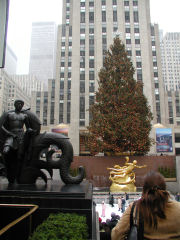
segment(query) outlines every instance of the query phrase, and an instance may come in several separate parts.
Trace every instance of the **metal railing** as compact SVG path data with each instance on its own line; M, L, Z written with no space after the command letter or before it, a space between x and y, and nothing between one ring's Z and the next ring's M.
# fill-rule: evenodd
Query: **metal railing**
M25 218L30 217L30 234L31 232L31 226L32 218L31 220L32 214L32 213L36 211L37 210L39 206L38 205L28 204L0 204L0 207L21 207L19 208L24 207L31 208L30 210L10 223L1 229L0 230L0 236L12 227L14 226L25 219Z

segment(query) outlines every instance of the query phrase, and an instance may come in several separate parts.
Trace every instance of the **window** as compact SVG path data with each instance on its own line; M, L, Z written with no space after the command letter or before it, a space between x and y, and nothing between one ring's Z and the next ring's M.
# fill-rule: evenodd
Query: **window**
M157 67L157 62L153 62L153 67Z
M85 56L85 51L83 50L80 51L80 56Z
M139 19L138 12L136 11L133 12L134 22L139 22Z
M106 22L106 11L102 11L102 22Z
M133 6L138 6L138 1L136 0L133 1Z
M158 77L158 72L154 72L154 77Z
M113 32L117 32L118 28L119 27L113 27Z
M89 92L93 93L95 89L94 84L94 82L90 82L89 87Z
M152 55L155 56L156 56L156 51L152 51Z
M142 63L140 62L136 62L136 66L137 68L141 68L142 67Z
M81 2L80 5L81 7L85 7L85 2Z
M136 50L136 56L141 56L141 51L140 50Z
M89 71L89 80L94 80L94 71Z
M94 56L94 49L89 49L89 56Z
M102 5L106 5L106 0L103 0L101 1Z
M139 33L139 28L134 28L134 33Z
M85 97L80 97L80 113L84 112L85 114Z
M124 1L124 6L129 6L129 1Z
M131 50L127 50L127 54L128 56L132 56L132 51Z
M151 36L155 36L154 26L151 26Z
M152 41L152 46L155 46L155 41Z
M94 6L94 2L89 2L89 6L92 7Z
M61 72L60 74L60 78L64 78L64 72Z
M85 45L85 39L80 39L80 45Z
M61 52L61 56L64 57L65 56L65 52Z
M126 28L125 31L126 33L130 33L130 28Z
M94 103L94 96L90 96L89 99L89 105L95 104Z
M80 15L81 13L80 17L80 21L81 23L85 23L85 12L81 12Z
M117 0L113 0L113 5L117 5Z
M131 39L126 39L126 44L131 44Z
M92 39L89 39L89 45L94 45L94 38L90 38Z
M80 34L85 33L85 28L80 28L80 33L82 33Z
M84 73L80 73L80 80L85 80L85 73L83 72Z
M89 21L90 23L94 23L94 12L89 12Z
M137 73L137 79L138 81L142 81L142 73Z
M159 88L159 83L155 83L155 88Z
M140 39L135 39L135 44L140 44Z
M130 15L129 11L125 11L125 22L130 22Z
M64 81L60 81L60 89L64 89Z
M85 81L80 81L80 93L85 93Z
M102 33L106 33L106 27L102 27Z
M94 59L90 59L89 62L89 68L94 68Z
M113 11L113 22L117 22L117 11Z
M107 44L107 40L106 36L103 36L102 39L102 44Z
M94 28L90 27L92 28L89 28L89 34L94 34Z

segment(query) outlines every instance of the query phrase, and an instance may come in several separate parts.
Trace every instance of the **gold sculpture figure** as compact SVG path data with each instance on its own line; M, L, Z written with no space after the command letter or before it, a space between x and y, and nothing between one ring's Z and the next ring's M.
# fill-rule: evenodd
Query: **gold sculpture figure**
M112 181L112 186L111 184L110 191L113 192L136 192L135 179L135 174L133 171L134 168L142 168L146 167L146 165L140 166L137 165L137 161L135 160L134 159L132 163L129 163L129 157L126 157L126 161L124 166L115 165L114 168L108 168L106 169L111 170L109 179Z

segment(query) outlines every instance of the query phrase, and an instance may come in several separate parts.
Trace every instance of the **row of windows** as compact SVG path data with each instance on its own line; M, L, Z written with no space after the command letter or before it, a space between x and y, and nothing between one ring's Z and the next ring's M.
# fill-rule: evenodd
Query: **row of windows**
M135 23L138 23L139 21L139 15L137 11L134 11L133 14L133 19ZM129 11L125 11L125 22L128 23L130 22L130 13ZM89 12L89 23L94 23L94 12ZM80 23L85 23L85 12L81 12L80 15ZM102 11L102 22L106 22L106 11ZM113 11L113 21L116 22L117 22L117 11Z
M133 1L133 6L138 6L138 1L136 0ZM106 5L106 0L102 0L101 3L102 6ZM129 1L124 1L124 6L129 6ZM117 5L117 0L112 0L112 4L115 5ZM85 1L83 2L81 2L80 5L81 7L85 7ZM89 6L92 7L94 6L94 2L89 2Z

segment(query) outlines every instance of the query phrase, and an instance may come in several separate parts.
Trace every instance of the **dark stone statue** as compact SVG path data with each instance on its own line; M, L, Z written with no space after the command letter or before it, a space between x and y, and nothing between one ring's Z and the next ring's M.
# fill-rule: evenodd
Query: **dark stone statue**
M79 166L79 174L74 177L70 175L69 171L71 163L73 160L73 149L68 137L58 133L47 133L49 132L40 133L41 123L35 114L28 109L23 109L24 102L21 100L16 100L14 104L15 109L2 114L0 121L0 152L2 156L1 159L1 169L5 169L7 178L10 184L16 182L20 184L34 184L39 176L47 183L47 176L42 169L46 169L52 178L53 173L53 169L59 169L60 174L62 181L66 184L78 184L83 181L84 173L84 168Z

